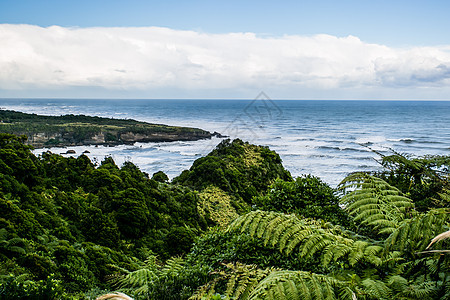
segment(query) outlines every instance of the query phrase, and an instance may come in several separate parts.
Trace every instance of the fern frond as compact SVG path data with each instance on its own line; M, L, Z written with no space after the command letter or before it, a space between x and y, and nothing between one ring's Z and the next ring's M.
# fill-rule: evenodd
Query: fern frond
M301 224L301 221L297 219L298 218L294 216L286 217L288 216L280 213L279 213L277 217L275 218L279 218L284 220L283 221L276 224L278 226L275 226L267 227L267 232L265 240L267 239L269 240L271 245L274 246L281 240L284 235L285 237L286 229L294 226L297 224ZM280 248L281 252L283 248Z
M362 261L372 263L377 266L382 263L380 247L373 247L366 251L369 246L376 246L370 241L359 241L354 234L348 234L338 227L325 223L308 219L299 219L294 215L289 215L273 212L257 211L253 211L236 219L227 230L238 230L241 232L247 232L253 237L262 239L265 245L269 243L280 251L286 255L290 255L294 252L305 258L310 258L321 255L322 263L327 266L330 262L347 256L349 260L349 265L354 265Z
M350 252L351 248L346 245L329 245L324 249L323 254L323 258L322 262L326 267L333 259L336 261L340 258L346 255Z
M173 257L169 259L168 259L163 267L161 271L161 275L164 276L173 276L171 277L177 276L177 274L181 273L185 265L185 262L183 258L179 257Z
M376 245L369 245L365 248L364 253L364 258L370 263L376 266L379 266L383 264L383 260L381 257L383 249L383 247Z
M274 215L267 225L265 230L272 232L272 234L270 235L265 235L264 240L264 244L265 246L270 242L273 246L279 238L281 233L282 233L282 228L286 228L290 226L287 224L292 222L292 220L288 218L284 218L284 215L278 214L279 215ZM259 236L260 238L263 236ZM279 230L276 229L278 228Z
M443 208L441 209L437 209L431 210L426 213L417 215L411 219L407 219L400 223L398 227L388 237L385 242L385 246L386 250L396 249L405 251L414 252L424 250L427 246L431 246L432 243L428 242L444 231L448 230L450 215L448 209Z
M331 277L302 271L274 271L260 282L258 285L250 295L248 299L329 299L336 299L336 288L338 281Z
M226 270L215 273L220 276L197 290L198 291L189 299L210 299L216 292L216 287L220 286L219 282L225 282L226 290L222 292L226 299L242 299L242 300L255 299L337 299L338 292L347 289L347 293L340 293L339 295L346 295L349 297L339 297L339 299L351 299L355 292L344 282L336 279L330 276L315 274L310 272L281 270L274 268L259 269L254 265L245 265L238 263L234 264L226 264Z
M157 274L151 270L147 269L140 269L135 271L131 272L118 280L119 287L123 288L124 287L134 288L138 288L152 282L157 278Z
M400 292L395 295L396 298L416 299L427 300L436 299L435 296L435 283L430 281L429 281L418 284L412 284L408 285Z
M228 299L247 299L250 294L258 283L260 281L274 271L279 270L275 268L258 269L255 265L247 265L239 263L234 264L230 263L231 264L225 264L226 270L213 273L220 276L198 289L190 299L210 299L216 292L216 287L219 282L226 282L226 291L224 292Z
M387 283L392 290L397 293L402 291L406 289L408 285L408 280L403 277L399 275L394 275L387 278Z
M400 191L383 180L365 173L354 173L343 180L340 184L340 190L347 193L341 199L341 203L349 213L353 216L355 221L373 227L380 234L390 234L397 228L400 222L415 214L413 201L402 195Z
M336 236L323 231L324 230L318 230L313 234L306 238L305 242L301 250L301 256L308 258L313 257L316 253L321 252L325 249L333 248L333 256L338 257L342 257L344 253L350 253L351 249L351 245L354 241L350 239L344 238L341 236Z
M313 228L305 225L304 223L300 223L295 224L285 229L277 244L279 245L280 250L285 251L286 255L289 255L295 247L303 241L307 237L314 233Z
M375 280L369 278L362 281L362 284L364 288L365 293L371 297L371 298L378 299L389 299L391 296L391 290L387 287L385 283L379 280Z
M349 254L349 263L353 266L365 257L365 249L368 245L368 243L364 241L357 241L353 243L351 252Z
M161 271L160 271L156 262L156 256L152 256L154 255L148 257L144 264L139 266L140 268L134 271L129 271L123 268L113 265L111 265L125 274L123 275L115 276L110 279L118 288L120 291L131 294L138 295L144 294L148 293L150 289L158 280L161 275Z

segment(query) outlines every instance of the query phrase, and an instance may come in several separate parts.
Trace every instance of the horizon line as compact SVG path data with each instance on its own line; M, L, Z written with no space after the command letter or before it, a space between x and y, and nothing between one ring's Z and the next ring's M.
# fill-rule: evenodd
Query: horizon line
M91 98L85 97L76 98L68 97L0 97L0 100L19 100L23 99L32 100L125 100L123 101L132 100L165 100L169 101L174 100L181 100L190 101L194 100L209 101L251 101L255 100L286 101L404 101L421 101L428 102L432 101L439 102L443 102L450 101L450 97L449 99L315 99L301 98L297 99L293 98L288 98L284 99L280 98L277 99L268 97L263 99L258 99L258 97L250 98L103 98L99 98L95 97Z

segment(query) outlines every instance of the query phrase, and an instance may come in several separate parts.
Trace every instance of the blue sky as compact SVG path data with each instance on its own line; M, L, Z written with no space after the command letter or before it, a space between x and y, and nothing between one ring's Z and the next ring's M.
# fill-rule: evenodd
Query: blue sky
M450 79L450 1L212 1L84 1L42 1L0 0L0 46L0 97L28 97L209 98L250 98L264 88L273 98L356 99L448 99Z
M60 0L47 1L31 0L0 0L0 22L14 24L32 24L46 27L51 25L89 27L138 26L160 26L175 29L204 31L210 33L249 32L272 35L295 34L303 35L326 34L341 36L354 35L367 42L386 44L392 46L421 45L425 46L450 44L450 17L450 1L384 0L375 1L359 0L268 1L179 1L169 0L165 1L107 0L80 0L76 1Z

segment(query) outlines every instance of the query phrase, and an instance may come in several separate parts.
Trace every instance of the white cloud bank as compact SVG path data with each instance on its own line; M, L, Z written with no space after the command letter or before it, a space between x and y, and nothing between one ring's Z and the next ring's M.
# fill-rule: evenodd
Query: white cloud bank
M358 90L397 90L425 89L435 92L450 87L450 46L431 47L393 48L382 45L365 43L353 36L340 38L328 35L267 37L261 37L251 33L210 34L156 27L126 28L67 28L55 26L45 28L29 25L0 24L0 90L28 90L97 87L113 90L168 90L173 89L190 91L201 90L252 90L257 91L269 88L298 92L304 89L321 91Z

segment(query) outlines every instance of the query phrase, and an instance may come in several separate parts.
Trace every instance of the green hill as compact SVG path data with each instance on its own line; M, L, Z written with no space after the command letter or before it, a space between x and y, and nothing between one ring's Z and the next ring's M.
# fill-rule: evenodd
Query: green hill
M95 117L80 115L47 116L4 110L0 110L0 132L8 133L18 135L26 135L28 138L27 143L38 148L46 146L102 145L132 144L136 142L157 142L187 140L196 140L210 138L214 135L209 132L195 128L170 126L158 124L152 124L129 119L118 119Z
M429 243L438 234L450 230L449 195L449 157L430 157L412 160L389 157L390 169L381 174L352 174L344 180L338 192L314 176L302 176L294 180L282 166L280 157L268 148L249 144L239 140L225 140L208 155L195 161L192 167L170 182L163 172L155 173L151 178L130 162L118 167L110 157L96 166L86 156L66 157L46 152L37 158L31 151L31 146L24 144L26 138L0 132L0 299L94 299L99 295L118 290L139 299L271 299L415 299L447 299L450 295L449 244L445 234ZM425 208L422 198L432 199Z

